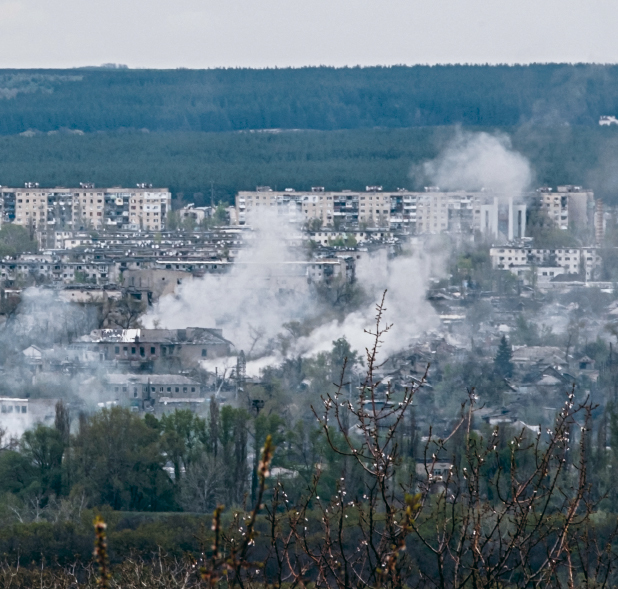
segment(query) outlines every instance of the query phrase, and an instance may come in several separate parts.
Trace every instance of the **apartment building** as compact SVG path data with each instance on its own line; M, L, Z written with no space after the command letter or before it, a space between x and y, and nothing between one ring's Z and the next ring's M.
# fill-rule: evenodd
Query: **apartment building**
M588 281L596 280L602 260L596 249L591 247L572 248L543 249L511 247L494 247L489 250L493 268L508 270L517 276L522 276L534 268L538 271L542 269L549 276L560 274L576 274Z
M236 198L236 218L241 226L246 224L252 215L265 211L273 212L291 222L302 223L318 218L325 227L342 224L350 226L364 224L371 226L390 227L392 200L393 194L402 198L402 193L382 192L382 186L368 186L365 191L358 192L349 190L336 191L325 191L324 187L312 187L311 191L306 192L289 189L282 191L274 191L269 187L257 187L256 191L240 191Z
M437 187L426 187L423 193L399 189L394 192L384 192L380 186L367 186L365 191L358 192L347 190L337 192L325 191L324 187L313 187L309 193L286 189L282 192L273 191L270 187L257 187L256 191L240 191L236 198L236 218L240 224L246 224L251 216L265 210L272 211L291 222L304 223L318 218L323 226L352 228L373 227L404 230L409 233L430 234L447 232L469 234L479 230L489 237L506 241L525 236L526 206L512 197L498 196L488 192L442 191Z
M164 404L168 398L187 398L192 399L199 398L204 392L204 386L200 383L183 375L171 374L154 374L150 375L128 374L119 374L108 374L104 380L106 392L109 398L117 400L124 405L129 405L134 411L141 411L147 408L152 408L156 405Z
M41 284L48 283L67 284L77 281L82 282L86 281L101 284L112 282L118 277L114 270L114 265L107 261L63 261L59 257L47 255L23 255L17 259L0 261L0 282L9 285L17 283L33 283Z
M557 186L556 192L550 187L543 187L537 190L541 207L558 228L565 230L572 228L576 231L592 231L594 227L595 203L593 191L578 186L568 185Z
M194 366L200 361L229 355L233 347L232 343L224 338L221 329L211 329L196 327L189 327L185 329L131 329L127 330L117 329L94 330L89 334L79 338L75 345L84 349L100 354L101 360L177 360L184 366Z
M166 215L171 208L171 194L168 189L153 188L151 185L141 184L134 188L96 188L90 183L82 183L78 188L41 188L35 183L28 183L22 188L0 188L0 195L2 202L2 220L33 229L45 240L52 231L68 229L100 229L112 227L120 229L158 231L164 228ZM54 247L46 242L42 245Z
M335 242L340 241L344 242L352 238L358 244L362 244L371 241L384 241L392 238L393 234L389 231L382 228L372 228L363 230L359 229L353 230L347 230L321 229L318 231L312 231L308 232L309 238L314 242L323 246L331 246Z

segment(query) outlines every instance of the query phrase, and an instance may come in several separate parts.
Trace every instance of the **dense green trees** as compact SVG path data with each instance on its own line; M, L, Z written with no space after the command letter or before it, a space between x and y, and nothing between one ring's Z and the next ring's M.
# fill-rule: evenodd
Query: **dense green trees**
M516 125L523 122L596 125L599 116L618 112L618 68L613 66L552 64L526 66L465 66L459 65L346 68L310 67L296 69L138 70L79 69L67 70L0 70L0 90L5 98L0 101L0 134L16 134L30 129L65 134L75 130L86 132L132 129L147 131L231 131L245 129L340 129L450 125Z
M231 202L237 190L254 190L257 184L280 189L290 187L305 191L316 185L335 190L343 189L362 190L368 185L380 184L388 191L401 187L422 190L427 180L416 174L411 177L411 169L418 170L418 164L438 156L446 142L456 134L455 128L443 126L400 129L370 129L323 131L292 131L275 134L179 132L153 133L100 133L81 136L45 135L32 137L0 136L0 181L5 186L20 186L27 181L37 181L43 186L74 186L83 181L95 182L99 186L132 185L147 181L159 186L169 186L177 199L209 206L211 185L213 181L215 201ZM613 163L609 157L618 141L618 127L541 127L532 132L523 128L478 128L490 132L500 131L511 135L514 149L530 159L534 168L536 185L576 184L589 186L609 204L614 202Z
M115 509L140 510L155 510L168 509L173 506L171 481L163 469L166 462L158 432L145 421L126 409L112 408L83 419L73 444L75 479L80 482L93 502L98 505L107 504Z

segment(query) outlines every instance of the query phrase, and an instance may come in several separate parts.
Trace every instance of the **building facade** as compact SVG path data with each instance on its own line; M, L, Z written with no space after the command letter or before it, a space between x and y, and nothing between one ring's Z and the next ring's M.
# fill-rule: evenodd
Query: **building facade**
M390 227L393 200L393 196L399 197L403 207L403 195L409 193L400 191L396 193L382 192L382 186L368 186L364 192L350 191L325 191L324 187L314 187L309 191L297 191L293 189L286 189L282 191L274 191L269 187L257 187L256 191L240 191L236 198L236 215L239 225L247 224L252 215L258 215L264 211L275 213L291 222L302 223L317 219L323 226L336 226L340 225L355 226L362 225L382 227ZM401 220L403 224L403 214Z
M544 249L509 247L492 247L490 253L493 268L498 269L508 270L513 274L520 277L527 276L533 269L541 277L552 277L562 274L578 275L576 280L592 281L597 279L598 270L601 266L602 260L596 249L591 247Z
M595 201L593 191L579 186L567 185L560 185L555 191L550 187L545 187L538 189L540 207L548 216L555 226L562 230L572 229L577 232L593 232L595 222Z
M524 237L526 226L526 207L521 198L502 196L483 191L442 191L437 187L426 187L422 193L400 189L394 192L384 192L380 186L367 186L365 191L325 191L323 187L312 187L311 191L304 192L289 189L279 192L266 187L257 187L256 191L240 191L236 197L235 217L240 225L249 224L252 217L264 211L271 212L292 223L308 223L316 219L322 227L369 228L396 229L418 234L456 233L467 234L479 231L488 237L505 241Z
M171 194L167 188L154 188L150 185L141 184L134 188L95 188L93 184L85 183L76 188L41 188L36 184L28 183L22 188L0 187L0 196L2 200L2 218L4 222L9 222L26 227L38 233L41 238L53 234L55 240L55 231L68 230L115 228L130 230L144 230L157 231L165 228L165 219L171 208Z

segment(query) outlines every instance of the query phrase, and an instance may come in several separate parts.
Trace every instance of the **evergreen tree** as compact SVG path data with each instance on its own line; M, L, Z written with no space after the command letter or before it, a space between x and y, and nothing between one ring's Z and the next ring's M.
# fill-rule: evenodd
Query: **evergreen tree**
M505 336L503 334L494 362L495 370L502 376L508 378L512 377L513 371L513 365L511 361L512 353L511 348Z

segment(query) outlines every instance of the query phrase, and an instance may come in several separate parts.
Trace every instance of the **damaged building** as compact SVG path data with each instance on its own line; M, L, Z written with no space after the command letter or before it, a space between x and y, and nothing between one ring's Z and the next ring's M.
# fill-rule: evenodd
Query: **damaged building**
M234 345L223 337L222 330L213 328L188 327L184 329L109 329L94 330L88 335L82 336L73 346L98 354L101 361L109 361L141 363L147 361L153 364L188 367L197 366L200 361L230 355Z
M161 414L169 408L186 408L197 409L206 401L204 386L200 383L183 375L167 374L138 375L130 374L110 374L105 377L106 394L109 398L115 400L121 405L129 406L133 411L153 411Z

